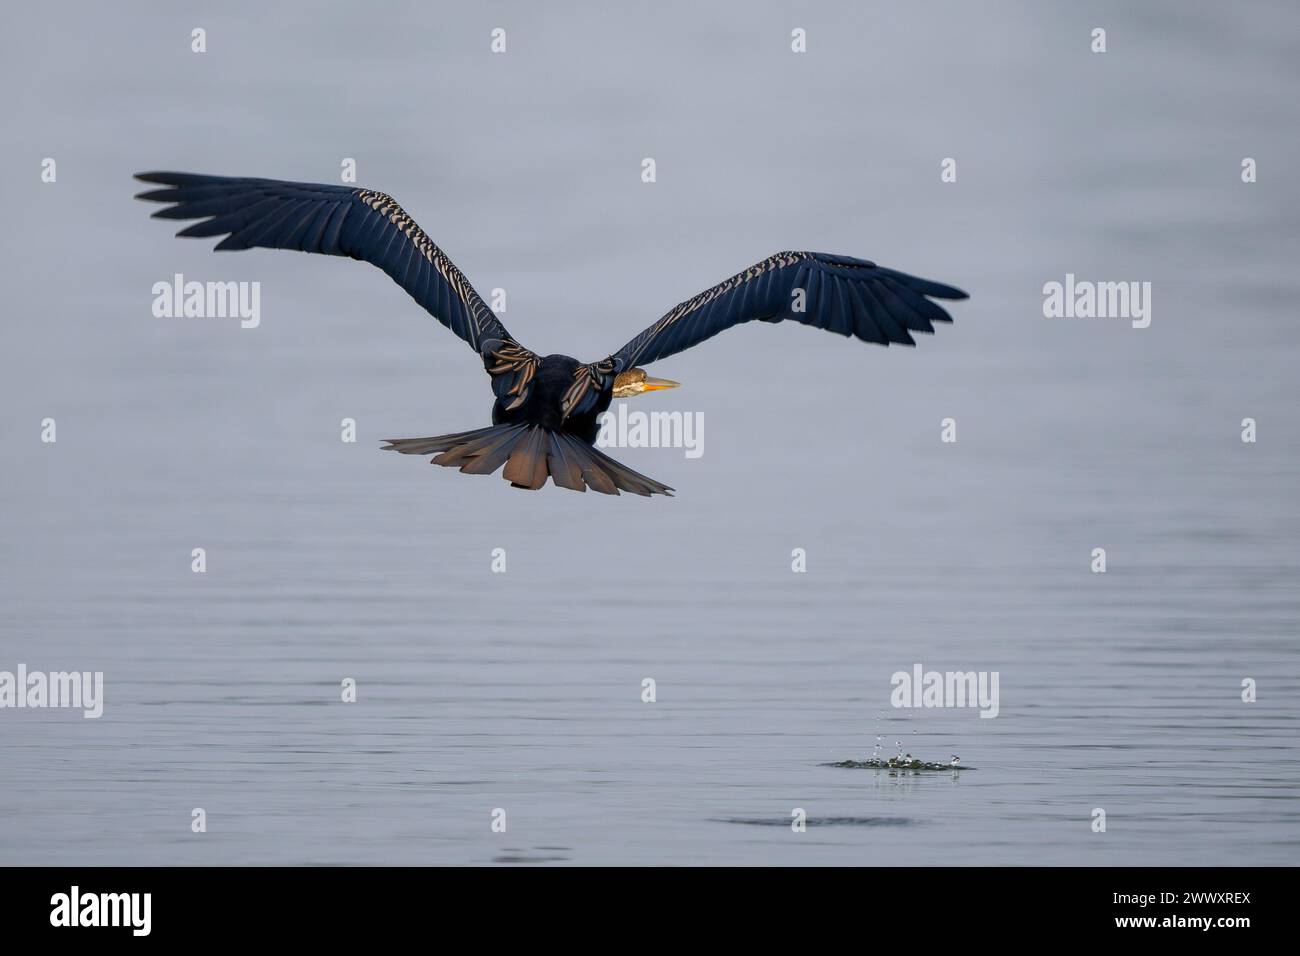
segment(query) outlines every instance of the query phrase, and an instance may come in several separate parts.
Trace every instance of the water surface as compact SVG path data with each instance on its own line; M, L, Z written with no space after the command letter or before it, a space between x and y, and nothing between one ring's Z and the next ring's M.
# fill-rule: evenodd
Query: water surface
M666 864L1278 864L1296 860L1300 624L1297 189L1288 167L1300 144L1294 76L1300 21L1293 4L1098 4L1086 11L956 3L913 5L659 4L639 10L397 5L328 9L232 4L197 15L161 4L148 15L84 3L13 9L1 43L7 84L0 415L0 669L103 670L107 696L101 720L62 710L0 712L0 862L15 864ZM610 352L677 302L780 248L852 253L968 288L954 324L912 351L867 347L795 326L742 328L652 368L686 385L633 406L705 414L705 455L630 449L617 457L679 490L674 500L520 491L379 451L380 440L486 425L492 395L476 358L377 271L348 261L266 252L213 256L209 242L179 242L136 201L130 173L156 167L334 182L344 156L357 159L360 183L393 193L483 290L508 289L507 327L530 348L593 359ZM174 275L262 282L262 325L152 318L150 286ZM1153 324L1042 318L1041 287L1065 276L1153 282ZM889 707L889 676L914 665L1000 672L1000 714ZM930 761L959 754L976 772L899 775L826 766L870 756L877 733ZM505 25L510 52L487 53L489 29ZM1087 35L1106 25L1111 52L1091 54ZM1241 157L1258 159L1259 183L1240 183ZM957 158L958 183L939 183L939 160ZM809 53L788 52L794 26L808 29ZM58 183L38 181L43 156L58 159ZM208 53L188 51L193 26L208 30ZM341 418L358 420L358 443L339 442ZM58 443L39 443L42 418L57 419ZM1239 441L1242 418L1258 419L1259 442ZM957 419L957 444L938 441L942 418ZM640 183L644 156L658 160L658 182ZM1089 572L1094 547L1107 548L1107 573ZM207 573L190 573L194 547L207 549ZM790 572L793 548L807 550L807 574ZM1258 701L1240 701L1242 678L1258 680ZM506 549L507 573L490 573L492 549ZM208 833L190 832L194 807L207 811ZM340 702L343 678L357 680L357 703ZM790 831L793 808L807 811L808 832Z

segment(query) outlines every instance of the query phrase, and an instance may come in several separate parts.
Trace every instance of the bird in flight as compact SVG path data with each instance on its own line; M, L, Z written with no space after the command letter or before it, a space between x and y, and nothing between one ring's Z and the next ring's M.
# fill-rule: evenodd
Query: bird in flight
M467 474L491 474L504 467L502 476L516 487L536 490L550 477L557 486L577 491L671 495L672 488L634 471L594 448L600 417L615 399L679 386L677 382L648 375L643 366L692 347L733 326L750 321L793 321L882 345L915 345L911 332L933 333L933 322L952 322L949 314L930 299L965 299L962 290L845 256L802 251L779 252L683 302L609 356L587 364L562 354L539 355L517 342L449 258L389 195L366 188L172 172L137 173L138 180L163 187L140 193L136 198L169 204L152 215L158 219L201 220L178 231L178 237L222 237L215 251L272 248L350 257L377 265L428 311L480 354L495 395L491 427L431 437L388 440L385 448L406 454L433 455L432 464L456 467Z

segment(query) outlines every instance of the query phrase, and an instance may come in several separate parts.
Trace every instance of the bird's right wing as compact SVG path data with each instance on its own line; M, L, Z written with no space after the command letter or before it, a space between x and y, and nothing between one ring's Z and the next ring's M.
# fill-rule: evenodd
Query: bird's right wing
M516 342L462 273L418 225L389 195L357 187L169 172L149 172L136 175L142 181L167 187L140 193L137 198L173 204L154 213L154 219L201 220L176 233L188 237L225 236L214 248L219 251L258 248L288 249L361 259L379 267L431 314L481 354L499 396L526 397L539 358Z
M910 332L933 333L933 322L951 322L951 316L929 298L964 299L967 293L950 286L878 266L873 262L837 255L802 251L780 252L683 302L606 359L579 366L561 405L565 416L590 410L618 374L688 349L736 325L752 321L777 322L789 320L879 344L915 344Z
M607 359L617 373L693 347L732 326L756 320L771 322L790 320L873 343L914 345L911 332L933 333L933 322L951 322L951 316L929 298L964 299L967 293L953 287L881 267L872 262L839 255L800 251L776 254L681 303Z

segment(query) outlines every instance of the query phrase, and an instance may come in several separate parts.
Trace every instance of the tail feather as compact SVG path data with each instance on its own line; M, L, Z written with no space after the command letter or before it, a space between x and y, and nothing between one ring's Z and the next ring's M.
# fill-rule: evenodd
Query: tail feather
M526 424L506 424L435 437L391 440L383 447L405 454L434 455L431 464L455 467L468 474L491 474L504 466L503 477L516 487L534 490L541 488L549 476L558 487L579 491L589 488L603 494L618 495L620 490L647 497L654 494L671 495L673 489L634 471L572 435Z
M567 443L563 440L563 436L550 431L547 436L549 445L548 452L548 466L552 479L557 486L584 493L586 489L577 455L565 451Z
M503 429L499 434L487 436L477 443L468 443L458 446L434 459L434 463L447 466L460 465L462 472L469 474L492 474L508 460L519 434L515 431Z
M468 444L495 431L496 427L489 427L464 432L425 438L387 440L386 450L396 450L402 453L422 455L445 451L463 444Z
M545 431L540 428L529 428L515 445L503 471L503 477L517 487L535 490L543 486L548 476L547 460L545 450Z
M672 490L656 481L636 472L592 447L582 446L584 451L594 459L597 466L603 468L610 476L619 488L647 497L655 493L664 493Z

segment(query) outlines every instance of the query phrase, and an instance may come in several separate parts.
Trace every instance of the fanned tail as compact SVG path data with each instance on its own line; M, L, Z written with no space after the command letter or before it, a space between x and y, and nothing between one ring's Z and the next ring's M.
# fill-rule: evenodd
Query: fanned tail
M659 494L671 496L672 488L636 472L572 435L529 424L505 424L434 437L388 440L384 450L395 450L404 454L435 455L430 463L459 469L466 474L491 474L504 466L503 477L514 486L531 490L541 489L549 476L558 487L584 492L589 488L604 494L618 495L622 491L644 496Z

